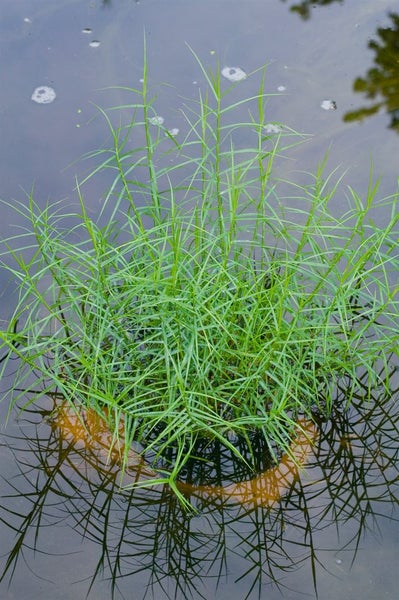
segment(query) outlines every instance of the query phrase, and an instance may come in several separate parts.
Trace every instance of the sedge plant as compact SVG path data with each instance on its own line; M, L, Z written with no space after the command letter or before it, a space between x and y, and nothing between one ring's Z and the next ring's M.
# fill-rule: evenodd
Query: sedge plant
M176 484L199 439L215 440L239 455L233 438L244 435L250 445L253 431L263 434L272 453L287 448L298 416L330 416L338 388L345 389L345 405L380 386L388 390L392 361L397 360L399 335L397 274L399 270L397 195L379 200L372 180L365 198L319 169L306 186L273 178L273 164L302 138L286 126L272 134L268 132L264 76L255 96L230 102L231 92L217 71L207 71L197 58L206 85L197 98L183 107L186 128L181 141L171 135L158 119L145 64L141 89L123 88L130 99L125 104L102 111L112 143L90 155L96 166L77 188L80 210L67 213L55 204L40 208L31 194L28 202L14 207L27 221L27 229L3 242L2 265L17 283L18 295L12 317L1 329L1 377L5 377L12 359L13 382L8 395L10 409L17 404L23 408L43 394L61 398L79 412L90 408L106 419L126 462L132 444L154 466L154 477L133 485L168 483L184 502ZM104 195L99 217L89 217L82 191L86 182L99 173L109 175L111 182ZM346 197L346 209L336 216L331 206L337 193ZM113 115L131 111L127 125L114 125ZM385 217L383 226L373 220L376 213Z

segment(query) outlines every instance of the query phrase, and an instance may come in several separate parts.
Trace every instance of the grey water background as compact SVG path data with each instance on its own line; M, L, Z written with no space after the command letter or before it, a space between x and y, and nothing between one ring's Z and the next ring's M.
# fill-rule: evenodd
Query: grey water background
M268 106L270 118L311 136L306 142L289 152L280 167L282 176L303 181L302 171L314 172L328 150L327 170L339 166L346 182L362 194L367 189L371 162L376 176L381 176L380 193L385 196L396 192L398 174L399 134L393 124L395 112L391 97L374 115L347 122L344 115L375 102L354 91L354 82L375 66L370 41L378 38L378 28L394 28L391 14L398 10L396 2L384 0L351 0L309 3L298 0L202 0L57 0L0 0L0 197L8 202L25 201L33 187L36 201L44 206L47 201L61 201L67 206L76 206L75 175L82 178L90 167L78 158L110 141L105 125L95 105L106 107L119 102L122 95L109 87L119 85L138 86L142 74L143 36L146 32L150 80L158 95L157 106L168 127L177 127L183 137L185 124L180 111L185 98L195 98L204 81L187 43L208 66L239 66L249 73L267 63L266 91L272 93ZM333 526L317 532L318 555L323 566L317 566L318 588L320 600L397 598L399 575L397 567L399 528L397 521L375 515L374 527L362 537L354 562L350 550L342 550L354 524L348 523L336 532ZM0 586L0 598L18 600L85 598L89 578L97 564L98 544L78 531L74 518L54 524L49 517L41 523L42 554L25 551L25 560L20 561L10 585L5 581ZM22 453L11 453L5 436L34 437L38 426L12 420L0 430L0 494L4 499L18 475ZM240 557L232 554L217 590L211 578L202 591L206 599L242 599L247 590L246 583L235 582L235 574L241 570ZM315 597L310 566L306 563L283 576L285 598ZM145 572L121 579L116 598L141 599L149 578ZM18 214L1 206L0 236L13 235L23 223ZM30 98L33 91L39 85L53 86L58 97L49 105L37 105ZM6 319L12 304L13 283L1 275L1 319ZM99 210L105 180L91 185L85 199L92 216ZM97 579L90 596L100 600L110 599L109 583ZM11 547L14 534L4 523L0 523L1 556ZM273 600L282 596L277 587L265 582L261 596ZM244 95L257 91L256 75L239 83ZM399 76L393 68L390 81L399 103ZM385 517L390 516L394 505L386 501L377 510ZM324 111L320 105L327 98L336 102L337 110ZM23 496L14 502L16 513L27 508ZM344 194L336 196L337 211L345 204ZM153 595L158 600L167 596L158 588ZM197 529L208 527L198 516ZM3 424L7 407L0 403ZM238 538L229 541L233 550Z

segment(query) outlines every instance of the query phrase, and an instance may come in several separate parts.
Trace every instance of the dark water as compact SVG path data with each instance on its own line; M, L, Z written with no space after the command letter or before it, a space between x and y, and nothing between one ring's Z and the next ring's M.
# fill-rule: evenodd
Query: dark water
M51 404L27 414L4 438L2 453L5 480L2 485L3 548L9 549L9 576L14 571L9 598L84 598L89 589L92 598L144 598L174 598L274 598L314 597L317 589L320 598L332 599L347 595L354 598L396 597L397 573L395 566L399 526L396 508L399 490L398 467L398 436L399 412L391 398L377 393L368 401L359 397L348 414L339 408L328 423L320 424L320 438L310 463L279 503L271 508L239 504L202 494L191 498L197 509L197 514L186 514L168 489L122 491L118 488L117 469L110 469L103 458L60 440L57 428L51 428L48 418ZM15 530L12 535L5 523L14 525Z
M180 112L184 97L195 98L204 81L186 43L209 65L241 66L248 73L266 63L270 118L313 136L289 154L280 166L283 175L294 177L297 171L312 171L329 150L328 167L348 169L346 181L362 193L367 187L371 158L377 175L382 175L381 192L389 195L396 190L399 148L397 113L399 106L399 28L397 3L381 0L312 1L288 0L209 1L179 0L91 0L2 0L0 11L0 52L2 84L0 88L0 198L23 201L33 185L37 203L62 199L67 207L75 202L74 175L82 177L90 167L74 160L107 142L107 131L94 104L108 106L121 100L119 92L103 89L114 85L138 85L142 73L143 35L146 31L151 84L158 93L158 107L168 127L177 127L184 135L184 120ZM397 566L399 531L396 508L398 500L398 395L393 388L391 399L382 397L377 389L372 403L360 398L350 413L322 425L317 455L277 508L247 510L239 506L224 507L216 500L197 498L199 514L187 516L165 490L118 492L115 477L105 466L88 464L80 450L62 443L38 410L0 429L1 571L11 561L0 591L0 599L29 600L48 598L59 600L89 597L98 599L123 598L194 598L219 599L316 597L315 587L321 600L396 598L399 581ZM12 302L12 283L1 273L1 318L6 318ZM53 103L38 105L30 97L37 86L53 87L57 95ZM2 207L1 236L12 234L20 221L17 214ZM103 182L100 178L85 198L92 215L99 211ZM255 77L241 83L244 95L256 92ZM337 110L322 110L323 100L335 101ZM6 406L0 404L4 423Z

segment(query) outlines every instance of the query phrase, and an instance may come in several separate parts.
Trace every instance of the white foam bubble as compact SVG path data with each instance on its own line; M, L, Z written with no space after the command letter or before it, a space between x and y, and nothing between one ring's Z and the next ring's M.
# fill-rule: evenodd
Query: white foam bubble
M232 82L237 82L247 78L247 75L244 70L239 67L229 67L227 66L223 68L221 72L223 77L227 79Z
M164 118L161 116L156 115L156 116L149 118L149 123L153 125L157 125L159 126L163 124L164 122Z
M41 104L48 104L54 101L56 97L56 93L54 89L50 87L46 86L38 86L31 95L31 99L35 102Z
M323 100L320 105L322 109L327 110L335 110L337 109L337 105L335 101L331 100Z
M277 134L283 131L283 129L281 125L277 123L268 123L264 125L264 131L269 134Z

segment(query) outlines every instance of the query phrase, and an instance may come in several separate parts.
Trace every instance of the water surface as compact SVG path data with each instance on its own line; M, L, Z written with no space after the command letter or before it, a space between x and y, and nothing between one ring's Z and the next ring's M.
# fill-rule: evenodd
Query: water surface
M109 142L107 130L95 107L120 103L123 94L108 87L119 85L138 86L142 73L144 30L147 41L150 82L158 96L157 107L167 126L184 132L185 124L181 111L186 98L195 98L205 81L187 45L191 46L208 67L239 67L249 74L267 62L266 89L271 95L268 107L271 122L278 121L313 137L290 152L280 164L278 175L307 181L301 171L313 171L328 151L328 168L348 169L345 181L363 193L367 186L371 159L376 174L382 176L381 194L396 192L399 145L395 116L399 106L399 83L393 65L399 53L397 3L386 0L307 1L165 0L78 0L2 0L0 55L3 66L0 94L0 198L24 202L33 186L35 199L42 207L49 200L76 206L75 173L81 178L91 167L78 157ZM337 414L331 423L321 424L321 439L315 457L278 506L246 510L241 505L226 507L217 499L197 497L199 513L194 516L185 514L166 490L119 492L115 477L105 465L91 464L78 448L66 446L44 418L47 405L17 421L14 417L0 431L2 568L21 534L13 577L0 583L1 598L23 600L93 598L130 598L177 598L236 599L265 597L269 599L315 597L315 584L321 599L352 598L396 598L399 527L395 518L398 493L397 453L398 441L397 393L393 390L392 399L377 396L371 405L360 402L348 415ZM99 212L106 175L88 188L86 200L91 215ZM1 317L6 319L12 305L13 285L2 272ZM2 207L1 236L11 234L22 221L15 212ZM37 86L52 86L58 95L51 104L39 105L30 99ZM234 99L256 92L259 79L254 75L239 83ZM325 110L320 106L325 99L336 103L336 110ZM344 193L336 198L338 212L345 203ZM0 405L4 424L6 406Z

